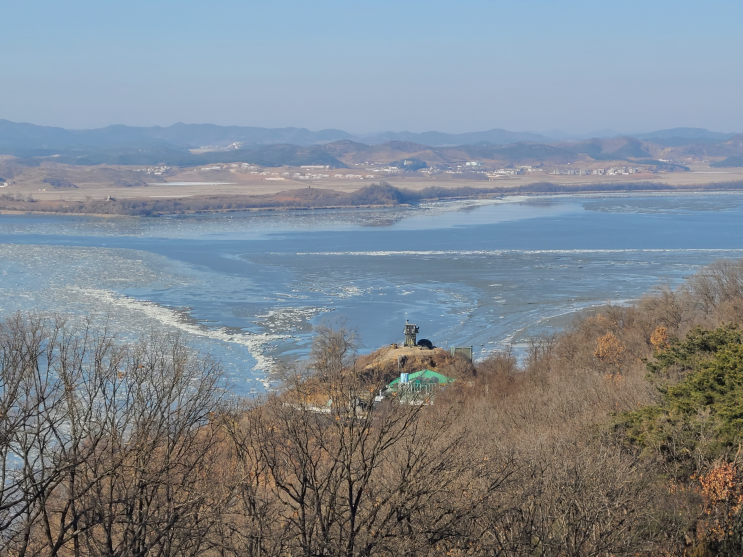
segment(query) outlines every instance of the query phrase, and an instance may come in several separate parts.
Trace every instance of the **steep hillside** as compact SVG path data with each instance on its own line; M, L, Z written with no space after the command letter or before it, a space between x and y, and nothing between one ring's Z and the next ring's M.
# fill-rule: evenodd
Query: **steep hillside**
M536 143L517 143L509 145L493 147L479 146L481 147L463 147L462 150L470 154L480 158L493 160L506 164L528 164L545 161L558 163L569 162L576 160L576 158L562 148L544 144Z
M743 167L743 156L734 156L712 164L709 166L721 168L728 167Z
M565 150L575 154L585 154L596 160L613 160L631 158L647 158L653 156L643 143L635 138L621 137L622 138L604 139L598 139L596 138L566 146Z
M743 155L743 133L732 137L725 141L715 143L687 145L672 151L675 155L682 156L688 155L702 157L733 157Z
M337 158L343 157L344 155L357 153L370 150L369 146L365 144L350 140L338 140L324 145L323 150L328 153Z
M348 164L367 162L376 162L386 164L409 157L413 157L425 160L430 163L435 162L446 162L428 146L414 143L399 141L391 141L386 143L370 146L363 145L353 152L348 144L343 144L339 147L334 143L324 146L325 150L332 153L337 152L338 148L345 150L339 158ZM354 147L362 144L354 143Z

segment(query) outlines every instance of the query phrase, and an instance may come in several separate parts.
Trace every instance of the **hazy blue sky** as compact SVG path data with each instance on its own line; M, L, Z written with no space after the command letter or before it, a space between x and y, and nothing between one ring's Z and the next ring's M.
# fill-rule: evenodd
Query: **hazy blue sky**
M178 121L275 127L339 128L354 132L392 130L464 132L498 127L515 130L586 132L605 127L628 133L678 126L705 127L719 131L743 131L743 3L739 0L674 1L658 0L494 0L486 1L386 0L362 1L306 0L212 0L207 2L159 0L96 1L0 0L0 15L4 23L0 39L0 118L76 128L122 123L132 125L168 125Z

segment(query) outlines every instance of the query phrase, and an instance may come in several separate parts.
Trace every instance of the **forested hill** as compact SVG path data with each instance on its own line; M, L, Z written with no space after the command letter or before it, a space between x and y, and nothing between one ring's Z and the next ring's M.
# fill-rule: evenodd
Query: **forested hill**
M421 349L406 359L356 356L357 334L343 324L318 327L308 361L286 361L272 375L281 388L257 400L237 400L229 395L218 362L183 345L182 339L152 330L135 339L112 338L104 320L15 315L0 320L0 464L3 475L0 551L3 555L130 555L150 553L165 557L226 555L411 556L621 556L739 557L743 552L743 260L716 262L676 289L662 288L631 305L594 308L556 335L531 339L521 360L508 348L475 363L444 350ZM388 387L392 378L424 368L447 381L421 383L421 390Z

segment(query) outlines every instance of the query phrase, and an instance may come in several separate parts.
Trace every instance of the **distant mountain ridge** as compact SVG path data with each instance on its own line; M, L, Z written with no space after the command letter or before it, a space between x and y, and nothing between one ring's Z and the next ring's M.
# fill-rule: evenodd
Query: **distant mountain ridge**
M421 133L405 132L385 132L377 134L355 135L341 130L331 129L313 131L303 128L269 128L176 123L170 126L137 127L118 125L86 130L76 130L0 120L0 148L29 149L82 149L129 146L136 144L167 146L177 148L197 148L207 146L218 146L225 147L233 143L239 143L245 146L279 144L283 143L306 146L348 139L371 145L394 141L401 141L425 144L431 146L448 146L479 143L506 144L524 141L545 142L551 140L547 136L525 132L513 132L503 129L457 134L450 134L433 131Z
M738 134L734 133L725 133L715 132L702 128L696 128L681 127L677 128L667 129L648 133L630 134L633 137L638 139L647 140L656 138L667 139L673 138L694 139L726 140Z
M336 129L313 131L303 128L268 128L179 123L165 127L136 127L117 125L88 130L75 130L0 120L0 154L14 155L26 165L37 165L52 156L54 162L78 165L145 165L194 166L213 163L246 162L263 166L287 166L320 165L339 168L370 162L389 164L415 159L415 165L461 164L466 161L489 161L493 164L518 165L564 164L585 161L653 161L691 157L728 157L724 164L738 166L743 152L743 135L715 132L700 128L676 128L641 134L559 140L531 132L513 132L501 129L457 134L437 132L388 132L360 136Z
M175 148L196 148L208 145L226 146L236 142L251 145L266 145L286 143L305 146L344 139L353 139L352 135L340 130L329 130L311 131L304 128L266 128L177 123L167 127L135 127L120 125L115 125L89 130L73 130L0 120L0 148L29 149L84 149L131 146L141 144L148 146L160 145Z
M453 134L432 131L420 133L406 132L386 132L378 134L359 136L359 140L365 143L376 144L392 141L400 141L423 144L430 146L446 146L469 145L483 143L497 145L521 142L549 142L550 138L544 135L527 132L514 132L502 129L493 129L488 131Z
M305 128L270 128L177 123L170 126L137 127L120 125L84 130L71 130L59 127L43 126L27 123L18 123L0 119L0 150L40 149L103 149L115 147L166 147L178 149L197 148L208 146L225 147L237 143L244 147L284 144L303 146L319 145L342 140L349 140L368 145L375 145L392 141L415 143L435 147L467 145L504 145L523 142L550 143L557 139L604 139L622 136L610 130L602 130L594 136L582 136L578 134L568 134L554 130L547 135L529 132L516 132L500 129L455 134L432 131L418 133L405 131L358 135L335 129L312 131ZM731 138L737 134L714 132L700 128L675 128L640 134L625 134L624 136L644 140L659 139L684 144L685 140L723 141Z

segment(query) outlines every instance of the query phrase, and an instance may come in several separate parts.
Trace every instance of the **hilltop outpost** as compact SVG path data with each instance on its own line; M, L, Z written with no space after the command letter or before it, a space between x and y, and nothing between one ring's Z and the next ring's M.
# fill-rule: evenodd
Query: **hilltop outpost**
M451 347L448 351L437 347L429 339L417 339L420 328L406 319L403 331L404 339L402 346L394 343L359 359L365 364L364 370L382 370L382 376L388 378L395 372L399 375L390 381L374 400L378 402L391 397L398 401L416 404L431 403L440 389L452 385L458 375L464 370L466 375L471 373L473 347Z

